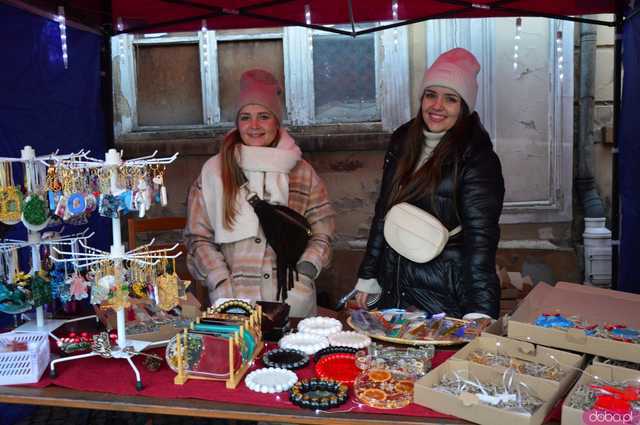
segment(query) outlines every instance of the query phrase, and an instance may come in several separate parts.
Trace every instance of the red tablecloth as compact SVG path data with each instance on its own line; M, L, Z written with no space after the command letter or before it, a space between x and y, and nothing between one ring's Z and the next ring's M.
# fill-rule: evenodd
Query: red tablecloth
M147 371L142 364L143 356L137 356L133 359L140 372L144 388L140 391L135 390L135 374L125 359L105 359L97 356L56 364L57 378L49 378L47 370L39 382L28 386L41 388L52 385L83 391L110 393L122 395L138 395L168 399L177 398L190 398L284 409L300 409L289 401L287 393L271 394L256 393L250 390L242 383L234 390L226 390L224 382L196 380L190 380L184 385L176 385L172 382L176 374L165 364L156 372ZM449 418L450 416L439 413L415 404L400 409L386 410L372 408L354 401L354 397L350 397L349 402L331 411L347 411L356 409L361 412L370 412L438 418ZM315 376L312 358L310 365L296 372L299 378L307 378ZM438 351L434 359L434 366L441 363L454 353L454 351ZM252 369L264 367L260 359ZM275 348L275 344L268 344L267 350ZM163 349L154 351L164 357Z
M138 395L168 399L179 398L191 398L222 402L287 409L300 409L289 401L287 393L271 394L262 394L251 391L242 383L234 390L226 390L224 382L196 380L190 380L184 385L176 385L172 382L176 374L165 364L156 372L147 371L142 364L143 356L135 356L134 361L140 372L144 388L140 391L135 390L135 374L125 359L105 359L97 356L88 358L59 363L56 365L57 377L52 380L48 375L48 370L38 383L28 386L41 388L52 385L83 391L110 393L122 395ZM352 392L351 397L346 404L331 410L335 412L353 411L436 418L451 418L451 416L439 413L427 408L414 404L398 409L385 410L377 409L355 402ZM434 367L442 363L456 351L438 350L433 361ZM310 365L296 372L299 378L307 378L315 376L312 358ZM559 409L555 408L547 419L559 419ZM258 360L253 369L264 367L262 361ZM164 357L163 349L154 351ZM275 344L269 344L267 350L275 348Z

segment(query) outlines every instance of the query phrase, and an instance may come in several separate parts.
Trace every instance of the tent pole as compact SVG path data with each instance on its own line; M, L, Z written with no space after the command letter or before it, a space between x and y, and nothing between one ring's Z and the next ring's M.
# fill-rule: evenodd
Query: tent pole
M112 81L111 37L113 33L113 24L111 20L112 12L112 0L102 0L102 13L103 21L101 25L103 31L101 55L101 69L102 83L101 92L106 142L106 150L110 149L115 147L114 134L113 94Z
M616 23L615 32L614 57L614 68L613 107L613 132L612 165L611 224L612 236L612 289L616 290L619 286L620 234L619 174L619 130L620 116L622 76L622 53L623 21L623 7L622 2L618 2L615 18Z

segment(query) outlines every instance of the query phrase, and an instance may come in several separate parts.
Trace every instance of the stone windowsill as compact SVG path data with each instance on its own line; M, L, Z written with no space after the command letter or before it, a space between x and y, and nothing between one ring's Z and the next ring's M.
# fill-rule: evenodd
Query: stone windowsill
M123 149L129 154L147 154L157 150L159 155L170 155L177 151L184 155L211 155L217 152L220 143L225 134L229 131L230 127L217 127L215 128L166 129L146 129L125 134L118 137L115 143L117 149ZM390 136L389 132L383 130L378 122L368 124L341 124L308 126L302 127L289 126L288 131L305 152L327 152L344 151L385 150Z

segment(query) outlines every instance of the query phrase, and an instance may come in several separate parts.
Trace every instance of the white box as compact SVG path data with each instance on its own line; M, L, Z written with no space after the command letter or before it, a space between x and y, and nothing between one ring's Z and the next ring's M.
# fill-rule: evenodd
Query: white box
M50 361L50 351L48 334L42 333L19 333L13 332L0 335L0 351L10 343L14 341L28 343L28 350L15 352L0 352L0 385L23 384L38 382L43 373Z

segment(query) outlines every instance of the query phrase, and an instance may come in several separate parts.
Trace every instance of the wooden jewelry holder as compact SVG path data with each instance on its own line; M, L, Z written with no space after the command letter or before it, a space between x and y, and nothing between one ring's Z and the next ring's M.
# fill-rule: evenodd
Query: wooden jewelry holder
M176 346L177 366L178 372L174 379L174 384L179 385L184 385L189 379L212 380L219 381L224 380L227 389L235 389L239 384L248 370L264 347L264 343L262 339L261 326L262 313L261 306L257 305L249 317L245 319L239 330L234 333L228 340L229 353L228 357L229 367L229 373L228 378L218 378L191 374L186 368L184 362L184 350L187 344L188 338L188 328L184 332L176 334ZM244 346L244 329L250 330L256 337L255 346L253 351L247 359L242 361L241 365L236 371L235 366L235 355L237 348ZM206 318L206 314L202 317Z

